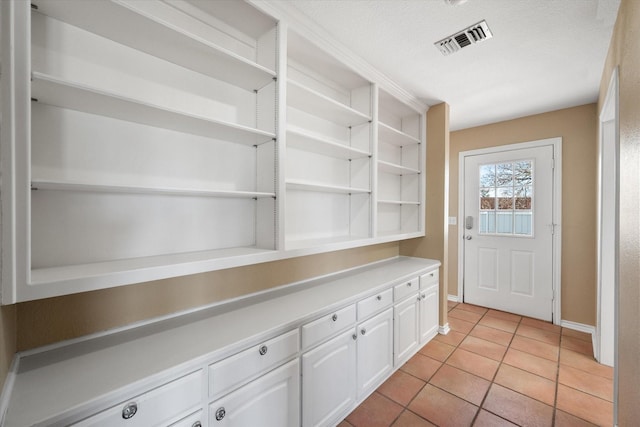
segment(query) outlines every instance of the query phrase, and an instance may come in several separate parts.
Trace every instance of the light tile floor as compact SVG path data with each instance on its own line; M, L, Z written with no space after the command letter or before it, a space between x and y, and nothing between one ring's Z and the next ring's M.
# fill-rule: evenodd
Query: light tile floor
M593 359L591 336L534 319L466 304L460 304L449 302L449 324L452 330L448 335L438 335L395 373L341 423L338 427L384 427L461 426L612 426L613 369L599 364Z

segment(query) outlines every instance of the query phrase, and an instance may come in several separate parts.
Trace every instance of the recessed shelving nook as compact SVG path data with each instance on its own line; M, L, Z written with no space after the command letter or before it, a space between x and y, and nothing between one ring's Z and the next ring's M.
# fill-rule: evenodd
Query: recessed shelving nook
M378 93L379 105L378 109L377 168L377 236L392 235L410 235L423 232L424 210L423 196L424 188L424 144L422 143L423 121L422 115L384 90L380 89Z
M423 235L423 113L379 88L379 84L324 51L259 2L188 0L34 0L30 2L2 2L2 120L1 124L3 277L2 300L3 304L141 282Z
M286 181L285 238L285 247L289 249L330 242L341 242L372 237L371 216L372 170L371 166L372 146L373 84L363 78L298 34L291 31L288 35L287 134L285 177Z

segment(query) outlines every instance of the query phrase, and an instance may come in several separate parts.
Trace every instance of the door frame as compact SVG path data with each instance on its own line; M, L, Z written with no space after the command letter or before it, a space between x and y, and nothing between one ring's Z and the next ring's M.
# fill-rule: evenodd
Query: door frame
M554 232L552 238L552 282L553 294L552 315L553 323L559 325L561 321L561 238L562 228L561 224L562 214L562 137L551 138L464 151L459 153L458 188L458 237L463 243L458 243L458 302L464 302L464 222L464 216L465 174L465 157L504 152L522 149L552 146L554 163L553 174L552 220Z
M597 245L597 310L596 327L594 337L594 357L600 362L616 367L617 351L618 311L619 300L618 291L619 227L619 103L619 93L618 66L613 71L609 84L606 96L599 115L598 156L598 212ZM613 287L609 289L603 288L603 252L610 250L612 248L604 248L603 225L607 219L605 214L614 216L613 252L614 256ZM605 212L604 195L604 180L613 180L615 194L613 212ZM606 134L605 136L604 124L613 122L614 127L613 144L605 144ZM603 323L614 330L607 330L613 335L606 340L602 340L602 329ZM605 152L614 159L613 171L608 168L604 163ZM613 303L613 307L608 306L603 310L603 299L609 304ZM606 320L602 320L604 316L609 316ZM604 352L608 357L602 357Z

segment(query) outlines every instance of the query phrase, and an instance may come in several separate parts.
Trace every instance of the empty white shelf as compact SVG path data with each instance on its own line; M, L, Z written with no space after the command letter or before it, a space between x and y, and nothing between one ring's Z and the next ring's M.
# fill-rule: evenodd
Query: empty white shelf
M421 172L417 169L411 168L380 160L379 159L378 166L380 171L396 175L401 175L418 174Z
M297 82L289 81L287 87L287 104L291 107L344 126L357 126L371 121L371 117L303 85Z
M167 188L140 186L106 185L42 180L41 180L33 180L31 184L32 190L50 190L73 191L95 192L118 193L148 194L193 196L227 198L262 198L275 197L275 193L240 191L218 190L213 190L197 188L183 188L171 187Z
M136 100L120 94L110 93L97 89L67 81L37 72L32 72L32 97L39 102L70 109L177 131L194 134L215 139L250 145L258 145L275 139L275 134L246 126L221 121Z
M383 142L399 146L415 145L420 143L419 139L413 136L392 127L379 121L378 126L379 139Z
M420 202L416 201L412 201L394 200L378 200L377 203L380 204L401 205L416 205L416 206L420 205Z
M86 30L122 44L231 84L249 90L257 90L271 82L276 76L275 72L233 52L223 48L191 32L186 28L179 27L149 13L136 9L136 4L107 1L80 1L74 2L56 1L36 2L39 12L56 19Z
M286 180L286 186L288 190L310 191L334 193L347 194L366 194L372 192L368 189L356 188L332 185L302 180Z
M309 132L301 128L287 125L287 146L327 156L343 159L352 159L370 157L371 153L356 148L350 147L342 143L320 135Z
M287 240L285 244L287 250L293 250L305 248L311 248L321 246L351 242L366 239L369 237L355 236L345 235L343 236L335 236L323 238L313 239L302 239L298 240L294 239Z

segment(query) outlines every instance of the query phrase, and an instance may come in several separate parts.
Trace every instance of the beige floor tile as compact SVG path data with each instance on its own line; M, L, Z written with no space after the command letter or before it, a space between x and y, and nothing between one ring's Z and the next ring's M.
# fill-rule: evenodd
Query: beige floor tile
M609 401L613 402L613 380L589 373L588 372L565 365L560 365L558 380L559 383Z
M490 358L494 360L501 361L507 349L507 347L488 341L471 336L467 336L463 342L459 346L459 348Z
M429 384L427 384L410 404L408 409L420 416L437 425L442 426L470 426L479 408L468 402Z
M406 406L424 386L426 382L400 370L398 370L376 390L376 391L397 403Z
M480 405L491 383L486 380L454 367L445 364L441 368L432 378L428 383L438 387L452 394L476 405Z
M430 357L439 361L444 362L447 358L453 351L456 347L450 345L439 342L439 341L432 340L419 350L419 353Z
M506 364L502 364L495 378L494 382L522 394L542 402L548 405L553 406L555 402L556 383L555 382L520 369L511 366Z
M494 378L500 363L497 361L460 348L457 348L454 352L447 360L446 364L453 366L490 381Z
M516 335L512 341L510 348L512 348L550 360L557 361L559 356L559 347L555 346L536 340L522 336Z
M487 314L479 322L479 324L489 327L505 331L510 333L514 333L518 327L518 323L501 318L496 317L492 317Z
M526 325L521 324L516 331L516 334L541 341L553 345L558 346L560 342L561 335L556 333L552 332Z
M576 352L565 348L560 348L560 364L567 365L588 372L592 374L601 376L606 378L613 379L613 368L599 363L591 356Z
M395 427L436 427L435 425L406 409L395 422L392 426Z
M553 407L493 383L482 408L499 416L519 425L524 425L534 427L549 427L552 425L553 413Z
M441 366L442 362L436 360L418 353L410 359L399 369L406 373L407 373L425 381L429 380Z
M479 413L473 425L475 427L508 427L515 426L517 425L508 421L482 409Z
M353 427L389 427L405 408L376 392L375 392L370 396L349 415L346 419Z
M469 334L472 336L496 343L505 346L509 345L513 337L513 333L508 332L478 324L474 328Z
M513 348L509 348L502 363L504 363L546 378L553 381L556 381L558 369L557 362L542 358Z
M612 425L613 419L613 404L607 401L563 385L559 383L557 398L557 409L568 413L580 418L598 425L607 426Z

